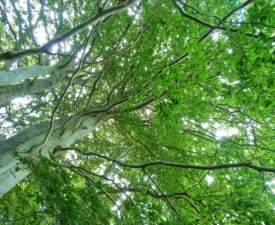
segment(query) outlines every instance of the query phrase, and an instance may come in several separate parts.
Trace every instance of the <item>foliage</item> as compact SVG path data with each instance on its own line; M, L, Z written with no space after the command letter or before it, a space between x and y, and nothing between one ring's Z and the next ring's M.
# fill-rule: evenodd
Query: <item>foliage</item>
M19 205L24 204L24 209L25 217L22 222L14 222L21 224L38 224L45 220L46 223L55 224L82 224L83 222L95 224L109 224L108 217L110 213L109 211L103 208L94 190L91 186L87 185L85 181L80 179L74 175L69 175L64 169L64 168L50 160L44 158L42 161L43 165L35 166L30 167L34 171L32 175L22 181L24 183L15 192L15 194L12 199L17 202L17 196L21 196ZM3 205L1 205L1 210L6 221L10 221L13 222L13 218L7 217L10 215L16 215L18 218L21 214L21 209L16 207L11 209L10 205L11 199L8 195L5 202L6 195L3 199Z
M15 170L8 168L0 177L7 173L15 177L21 169L33 171L0 199L0 220L2 224L204 224L274 224L274 181L275 77L275 0L226 1L136 0L123 1L109 0L102 1L80 0L23 0L0 0L0 122L0 168L7 168L4 159L11 153L17 163ZM91 126L90 119L95 121Z

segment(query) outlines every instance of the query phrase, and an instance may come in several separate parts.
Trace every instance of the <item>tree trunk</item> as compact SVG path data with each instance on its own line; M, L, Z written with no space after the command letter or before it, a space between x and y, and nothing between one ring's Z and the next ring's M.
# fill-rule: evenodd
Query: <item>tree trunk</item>
M69 117L55 121L53 128L49 137L44 144L42 144L50 128L50 123L43 123L32 126L25 130L1 143L0 144L0 198L19 182L27 176L31 171L19 160L21 157L25 157L33 163L38 163L37 159L40 155L48 157L50 152L52 152L57 146L68 147L76 141L90 133L104 121L107 119L105 115L99 117L97 114L88 115L86 113L75 116L71 118Z

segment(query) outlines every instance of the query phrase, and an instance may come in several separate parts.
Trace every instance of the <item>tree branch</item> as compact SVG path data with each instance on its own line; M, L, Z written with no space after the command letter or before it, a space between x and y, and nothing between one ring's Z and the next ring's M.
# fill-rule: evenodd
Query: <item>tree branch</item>
M216 25L212 25L195 17L184 12L182 8L179 6L175 0L173 0L173 2L177 9L180 11L181 15L197 23L206 27L207 27L211 29L199 40L201 40L205 39L204 36L207 37L210 33L209 34L210 30L212 32L215 30L219 30L228 31L236 33L240 31L232 28L227 28L221 25L227 18L235 12L242 8L243 8L248 5L248 2L251 3L254 1L249 1L245 3L247 4L243 4L239 7L231 12L225 17ZM247 33L244 35L255 38L259 38L259 35Z
M223 18L220 21L216 26L218 26L222 24L231 16L236 12L242 9L252 3L256 1L257 0L249 0L245 2L240 6L230 12ZM177 59L175 59L169 62L169 66L172 66L178 63L179 63L184 60L188 57L188 52L186 52L186 53ZM199 43L204 40L215 30L214 28L210 28L208 32L206 32L200 39L199 37L198 43ZM180 11L180 12L182 11L181 7L177 4L176 0L172 0L174 4ZM208 26L213 26L211 25L210 25Z
M39 48L34 48L20 51L16 52L7 52L0 54L0 62L2 61L9 60L29 55L32 55L42 53L48 53L50 48L54 45L55 45L66 40L77 33L78 33L92 25L96 23L104 18L115 14L127 9L130 5L137 1L135 0L131 0L131 1L124 3L118 5L102 11L90 19L73 28L67 32L60 36L51 40L50 41Z
M77 148L60 148L59 152L60 151L65 151L72 150L86 156L92 156L107 160L115 163L121 166L134 169L146 169L147 167L156 166L160 166L158 165L176 168L189 169L204 170L211 171L225 169L236 168L240 168L244 167L249 168L256 170L260 172L268 172L275 173L275 168L264 167L253 165L252 162L233 163L227 164L220 164L211 166L207 166L193 165L177 163L165 161L156 161L140 164L131 164L122 162L113 158L96 153L92 152L88 152L88 153L84 152Z
M24 80L30 78L40 75L49 75L55 72L56 69L54 67L50 66L43 66L37 65L34 65L30 66L20 67L14 70L8 71L0 71L0 87L3 86L10 85Z

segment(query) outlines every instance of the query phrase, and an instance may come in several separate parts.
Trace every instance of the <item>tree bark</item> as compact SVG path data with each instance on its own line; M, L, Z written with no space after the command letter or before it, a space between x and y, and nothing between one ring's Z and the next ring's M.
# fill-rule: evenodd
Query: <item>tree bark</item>
M39 163L36 161L40 155L48 157L49 155L57 146L68 147L79 139L87 135L97 128L105 120L109 117L105 115L98 116L98 114L90 114L85 113L73 117L64 118L55 122L51 134L45 143L41 145L50 127L50 123L43 123L32 126L1 143L0 144L0 198L18 183L22 180L31 172L22 162L19 158L24 157L34 163Z
M42 79L26 80L23 82L19 84L0 87L0 106L3 106L8 104L13 100L17 98L20 98L40 93L46 91L53 90L51 89L57 88L68 85L70 81L70 77L65 77L58 80L55 76L50 76L50 77ZM73 80L72 84L84 85L86 81L86 79L82 79L78 77Z
M31 65L33 66L20 67L14 70L8 71L0 71L0 86L4 86L14 84L18 82L20 82L26 79L34 77L40 75L49 75L53 73L54 71L54 67L49 66Z

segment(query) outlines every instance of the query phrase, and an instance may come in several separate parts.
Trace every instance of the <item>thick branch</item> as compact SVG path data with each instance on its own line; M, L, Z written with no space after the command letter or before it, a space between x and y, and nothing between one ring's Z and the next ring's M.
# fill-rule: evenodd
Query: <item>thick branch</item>
M9 60L29 55L32 55L42 53L48 53L50 48L54 45L55 45L66 40L77 33L78 33L92 25L105 18L120 12L126 9L137 0L131 0L121 4L102 11L103 12L99 13L90 19L75 27L70 30L64 34L58 37L51 40L47 43L39 48L28 49L26 50L15 52L8 52L1 54L0 55L0 62L2 61Z
M54 72L54 68L50 66L45 66L35 65L31 65L33 66L20 67L14 70L8 71L0 71L0 86L4 86L16 83L24 80L30 78L40 75L48 75L53 73Z
M6 105L16 98L23 97L39 93L59 87L68 85L69 81L68 77L63 78L57 81L57 78L54 76L50 76L49 78L43 79L26 80L22 83L10 86L6 86L0 87L0 106L2 106ZM78 78L74 79L73 84L84 85L86 81L85 79L81 79L81 77L76 77Z
M223 169L236 168L240 168L245 167L250 168L256 170L260 172L268 172L275 173L275 168L264 167L253 165L252 162L235 163L229 164L220 164L212 166L205 166L193 165L177 163L165 161L156 161L140 164L131 164L122 162L113 158L96 153L92 152L85 153L79 149L75 148L61 148L60 151L74 150L74 151L78 152L83 155L88 156L92 156L107 160L115 163L121 166L134 169L145 169L148 167L155 166L159 166L159 165L176 168L188 169L205 170L210 171Z

